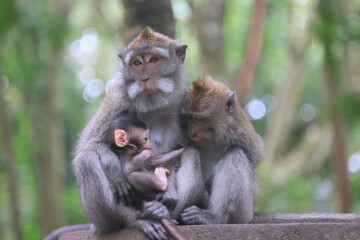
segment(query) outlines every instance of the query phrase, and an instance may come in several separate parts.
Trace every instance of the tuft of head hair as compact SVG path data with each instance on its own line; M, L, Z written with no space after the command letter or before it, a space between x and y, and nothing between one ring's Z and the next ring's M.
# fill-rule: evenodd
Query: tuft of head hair
M191 110L196 112L205 110L212 104L214 104L214 97L218 97L220 96L225 98L227 94L231 93L231 90L225 85L219 82L216 82L212 77L208 76L203 76L193 83L192 87L187 95L184 103L189 105ZM195 102L197 104L191 104Z
M158 46L167 46L170 44L175 42L176 41L160 33L154 31L149 27L145 27L133 41L129 43L128 48L129 49L137 48L143 46L143 45Z

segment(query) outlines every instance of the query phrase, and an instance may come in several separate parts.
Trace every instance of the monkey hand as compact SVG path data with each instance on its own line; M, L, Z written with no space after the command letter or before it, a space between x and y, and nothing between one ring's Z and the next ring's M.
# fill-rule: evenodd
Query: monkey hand
M141 230L152 240L158 239L161 240L167 240L168 238L167 234L164 228L159 222L152 220L144 220L138 219L137 221L136 219L134 226Z
M196 206L192 206L187 208L186 208L181 215L181 218L184 224L193 225L206 224L210 224L215 223L213 220L215 217L211 215L208 211L200 208Z
M166 191L162 196L162 197L160 201L162 204L166 206L169 211L174 210L177 205L179 200L177 196L177 194L172 194L168 192L170 191Z
M169 218L170 216L168 209L160 202L156 201L150 201L145 204L143 211L140 216L143 219L147 219L158 220L162 218Z

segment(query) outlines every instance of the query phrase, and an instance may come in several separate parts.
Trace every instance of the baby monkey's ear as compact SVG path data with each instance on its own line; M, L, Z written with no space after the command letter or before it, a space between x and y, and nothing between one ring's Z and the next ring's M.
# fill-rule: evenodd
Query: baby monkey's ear
M114 135L115 140L114 138L114 140L116 145L120 147L123 147L127 145L129 140L127 139L128 135L125 130L117 129L119 130L115 130Z

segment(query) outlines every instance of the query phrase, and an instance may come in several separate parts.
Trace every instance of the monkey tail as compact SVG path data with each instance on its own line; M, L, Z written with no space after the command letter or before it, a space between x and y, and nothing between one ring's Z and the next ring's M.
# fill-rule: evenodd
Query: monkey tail
M177 229L175 225L171 223L171 221L170 220L165 218L161 218L160 221L162 225L165 229L168 234L171 238L171 239L176 240L184 240L187 239L183 237Z
M42 240L58 240L62 234L77 231L88 230L90 229L92 224L90 223L86 223L88 224L81 224L65 226L53 231L47 236Z

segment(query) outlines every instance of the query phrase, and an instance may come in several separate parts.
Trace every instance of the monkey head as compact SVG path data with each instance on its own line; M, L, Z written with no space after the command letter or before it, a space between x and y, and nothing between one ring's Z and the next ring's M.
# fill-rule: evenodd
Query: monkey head
M116 129L114 132L114 142L118 147L122 148L128 146L133 147L139 151L139 152L146 149L151 150L152 146L152 144L150 140L150 133L149 129L145 129L136 127L135 126L130 128L128 132L124 130L120 129Z
M108 143L112 149L117 151L121 151L128 147L132 147L138 152L146 149L151 150L152 146L150 139L150 131L147 124L144 120L140 118L133 112L122 112L112 121L108 129L107 134L107 139Z
M195 82L193 84L185 98L182 110L182 115L188 129L190 140L199 147L211 146L211 144L223 145L224 144L228 146L231 139L241 124L250 124L244 111L240 107L237 101L235 92L232 92L228 87L221 83L214 81L210 76L205 76L200 78Z
M127 93L137 112L147 112L166 107L174 103L177 103L180 97L182 97L186 88L184 78L183 63L185 59L187 46L177 41L159 33L155 32L147 26L128 46L126 49L119 54L123 64L123 77L124 83Z

